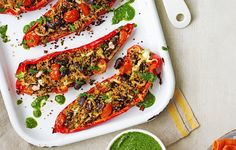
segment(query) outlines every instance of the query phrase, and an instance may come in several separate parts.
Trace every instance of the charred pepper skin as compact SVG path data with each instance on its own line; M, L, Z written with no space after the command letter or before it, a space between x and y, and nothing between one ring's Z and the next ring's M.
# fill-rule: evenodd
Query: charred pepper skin
M154 83L150 82L147 82L138 97L133 99L133 101L127 106L117 112L109 114L104 117L101 116L101 118L90 123L85 126L81 127L80 126L75 129L70 129L65 126L65 124L67 117L65 113L69 108L80 101L80 97L75 100L60 112L56 119L53 131L53 133L58 133L67 134L76 132L90 128L96 126L109 120L128 111L131 108L136 105L143 100L152 84ZM102 83L111 81L118 76L121 76L132 70L132 64L130 65L131 60L130 58L131 54L132 56L131 49L135 48L142 49L139 45L135 45L128 50L127 55L124 59L124 63L119 70L119 73L101 82ZM163 63L161 57L153 53L152 52L151 57L152 62L148 69L148 72L153 74L157 76L159 74L161 74L162 68ZM97 87L101 86L99 82L95 87L91 88L87 93L93 93Z

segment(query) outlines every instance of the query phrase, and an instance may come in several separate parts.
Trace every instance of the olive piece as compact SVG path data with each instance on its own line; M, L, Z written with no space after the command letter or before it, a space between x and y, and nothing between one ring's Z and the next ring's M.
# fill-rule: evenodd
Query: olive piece
M70 72L68 68L64 66L61 66L60 70L61 74L62 78L63 77L69 74L69 72Z
M77 90L78 90L87 82L83 81L79 81L79 80L75 82L74 88Z
M124 73L121 77L122 80L124 81L129 79L131 77L129 75L125 74Z
M123 62L123 58L118 58L115 63L114 67L115 69L119 69L123 64L124 60Z
M102 103L98 103L95 105L97 105L96 109L99 110L101 110L104 106L104 104Z
M116 36L112 38L111 41L114 45L116 45L118 41L118 36Z
M78 102L79 105L82 106L83 106L86 100L86 97L80 97L79 101Z
M94 4L94 0L84 0L85 3L90 4Z
M66 66L68 64L68 60L66 59L62 60L60 60L57 62L61 65Z
M85 106L85 108L87 111L91 111L92 110L92 106L91 103L87 102Z
M47 27L53 29L55 29L55 26L51 23L48 21L47 20L46 25Z
M146 67L146 63L141 63L140 67L140 71L144 71Z

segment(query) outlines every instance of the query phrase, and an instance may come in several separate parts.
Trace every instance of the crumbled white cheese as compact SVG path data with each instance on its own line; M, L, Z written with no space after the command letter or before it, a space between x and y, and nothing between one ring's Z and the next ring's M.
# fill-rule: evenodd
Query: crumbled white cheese
M108 45L109 45L109 48L107 49L114 49L115 47L115 46L111 40Z
M32 86L32 90L34 91L38 91L40 89L40 85L39 84L37 85Z
M39 71L36 75L37 79L38 78L43 74L43 71Z

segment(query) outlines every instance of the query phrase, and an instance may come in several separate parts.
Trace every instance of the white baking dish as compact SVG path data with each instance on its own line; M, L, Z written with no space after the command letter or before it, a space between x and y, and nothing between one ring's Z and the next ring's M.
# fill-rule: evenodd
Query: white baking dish
M49 50L49 52L57 51L49 49L55 47L49 44L47 47L39 46L30 50L25 50L21 47L15 45L19 44L23 36L22 28L26 24L44 14L49 5L47 7L40 10L24 14L22 18L18 21L15 16L5 15L0 15L0 22L3 24L8 24L8 35L10 36L11 42L6 43L0 43L0 71L1 91L8 114L13 127L18 134L29 143L42 147L47 146L47 147L63 145L83 140L105 134L146 122L161 112L166 106L173 95L175 84L174 75L168 51L162 50L162 46L166 45L154 0L137 0L132 4L136 10L136 18L130 22L138 23L138 26L127 43L123 48L109 64L109 68L106 73L97 77L93 77L96 81L100 81L114 74L114 70L113 68L114 62L122 53L126 54L126 50L134 44L139 44L144 47L149 49L163 57L165 61L163 69L163 83L161 86L156 82L154 86L151 90L155 95L157 99L154 105L144 111L140 111L137 107L132 108L130 111L98 126L79 132L67 135L59 134L52 134L52 129L55 119L58 114L65 106L71 102L82 92L88 90L91 86L84 86L83 90L75 91L72 87L65 95L67 99L65 105L59 105L55 102L49 102L42 108L43 115L37 120L39 125L33 129L27 129L25 126L25 118L31 116L32 116L32 109L30 105L34 98L31 96L20 96L15 93L15 72L19 63L26 59L36 58L40 56L44 55L44 50ZM84 31L84 36L77 36L72 42L67 36L64 46L60 46L57 50L62 50L66 46L70 48L78 47L105 35L122 24L126 24L128 22L122 22L118 25L111 25L111 19L113 14L109 13L105 23L99 26L93 27L94 33L91 39L91 35ZM23 103L18 106L15 101L21 97L23 98ZM54 100L54 95L51 93L50 99ZM115 6L117 8L119 0ZM47 115L51 112L51 115Z

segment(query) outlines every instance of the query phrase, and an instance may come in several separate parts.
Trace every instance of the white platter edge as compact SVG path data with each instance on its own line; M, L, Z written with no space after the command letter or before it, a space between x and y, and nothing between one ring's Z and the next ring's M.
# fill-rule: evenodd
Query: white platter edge
M162 106L153 116L149 116L148 118L140 118L135 121L135 122L127 124L123 123L125 124L122 126L116 126L116 128L112 128L108 130L104 130L103 132L97 132L92 135L94 136L85 136L83 137L79 140L75 138L71 138L66 140L61 139L61 141L60 142L48 141L48 143L42 143L42 141L40 141L36 140L29 135L25 133L18 123L16 123L17 121L17 115L13 112L15 112L13 104L13 101L11 97L11 93L9 91L10 87L8 86L10 82L10 80L7 75L6 69L4 64L5 62L0 61L0 78L1 84L0 88L4 102L7 111L9 116L10 121L14 129L17 133L19 135L26 141L34 145L41 147L47 147L60 146L80 141L106 134L120 130L136 125L143 123L148 121L159 114L159 113L163 111L166 106L168 105L169 101L173 96L175 87L175 81L173 69L171 64L171 60L169 55L167 51L161 55L165 57L166 64L165 62L166 68L166 73L168 73L169 89L166 93L166 99L161 101L166 102ZM155 0L144 0L149 2L150 7L152 7L153 14L157 15L155 16L157 17L153 17L153 26L159 26L161 27L159 16L156 9ZM162 38L158 40L162 40L163 45L166 45L166 43L162 29L163 28L158 28L160 34L162 34L158 36L162 37ZM3 54L2 56L1 54L1 59L4 58Z

